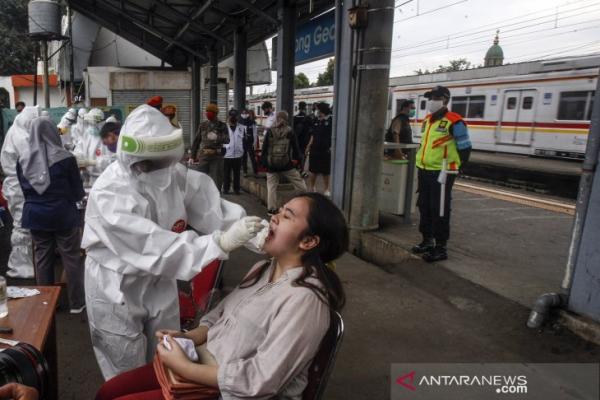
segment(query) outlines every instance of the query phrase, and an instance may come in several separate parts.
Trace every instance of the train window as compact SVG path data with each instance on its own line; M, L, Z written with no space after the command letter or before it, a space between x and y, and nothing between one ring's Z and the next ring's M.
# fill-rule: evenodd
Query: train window
M420 110L425 110L426 108L426 104L427 104L426 100L422 100L420 103Z
M484 114L485 106L485 96L458 96L452 98L452 102L451 107L452 111L457 113L468 118L483 118Z
M261 110L260 106L256 106L256 115L259 116L261 115Z
M507 101L507 109L515 109L516 107L517 100L516 97L509 97Z
M522 109L527 110L528 110L532 109L533 105L533 97L531 96L527 96L523 98L522 105Z
M484 118L485 102L485 96L469 96L468 112L466 114L467 118Z
M560 98L557 119L562 120L589 120L591 117L591 113L594 91L574 91L572 92L560 92Z

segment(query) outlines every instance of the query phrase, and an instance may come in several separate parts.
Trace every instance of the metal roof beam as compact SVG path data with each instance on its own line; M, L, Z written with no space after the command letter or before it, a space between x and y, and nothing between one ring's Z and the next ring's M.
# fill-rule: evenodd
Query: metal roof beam
M278 27L280 23L278 19L272 16L261 9L254 4L247 0L233 0L233 2L241 5L245 7L249 10L254 14L262 18L267 20Z
M187 19L187 22L180 29L174 37L175 40L179 40L182 36L190 27L194 27L205 34L222 43L228 45L232 45L232 42L227 40L213 32L199 23L195 21L197 19L205 13L211 6L214 2L214 0L209 0L195 10L189 17L172 7L170 4L163 0L158 0L158 2L166 7L171 11L181 17ZM173 45L169 44L165 50L169 50Z
M170 44L172 44L184 50L190 54L195 56L205 61L208 61L208 57L204 54L199 52L184 44L163 33L154 27L144 22L130 16L129 17L129 22L164 41ZM101 7L105 7L109 9L114 13L121 16L121 10L113 5L107 2L103 2ZM96 16L93 17L95 20Z
M84 6L80 8L76 6L76 2L72 2L73 9L90 19L100 22L105 27L114 33L120 36L134 44L139 46L162 60L166 61L173 65L172 59L169 54L163 50L152 45L127 31L120 28L120 22L111 21L101 16L102 14L89 9Z

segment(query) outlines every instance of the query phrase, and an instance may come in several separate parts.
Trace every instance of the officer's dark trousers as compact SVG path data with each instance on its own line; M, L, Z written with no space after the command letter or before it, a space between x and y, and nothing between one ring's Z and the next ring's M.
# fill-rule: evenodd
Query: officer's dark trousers
M446 180L445 203L445 208L444 217L440 217L440 202L441 184L437 181L440 171L430 171L418 169L418 199L417 203L420 214L420 220L419 229L424 238L434 238L437 245L444 245L449 238L450 230L451 192L456 175L448 175Z

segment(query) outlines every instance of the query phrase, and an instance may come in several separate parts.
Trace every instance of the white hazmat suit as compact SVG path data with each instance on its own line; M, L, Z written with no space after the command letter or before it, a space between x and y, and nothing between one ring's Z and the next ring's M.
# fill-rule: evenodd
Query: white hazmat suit
M84 117L84 130L75 147L74 154L80 167L86 167L86 173L83 174L84 186L91 187L100 175L114 159L113 155L107 147L102 142L100 134L100 130L104 122L104 114L99 108L93 108Z
M180 329L177 279L190 280L214 259L226 259L230 250L242 243L232 243L242 235L233 236L229 233L235 228L244 230L240 223L257 217L245 217L244 208L220 198L219 192L209 176L186 168L178 162L183 154L183 142L181 130L175 130L159 111L144 104L134 110L125 121L118 142L117 161L111 164L97 180L90 193L87 205L82 246L87 252L85 278L86 299L92 341L97 359L105 379L152 361L157 343L154 334L157 329ZM136 166L147 161L159 162L162 168L141 172ZM246 242L254 236L258 230L255 226L242 241ZM185 229L188 224L203 235ZM254 250L262 239L256 238Z
M19 157L29 151L29 126L32 120L39 116L39 107L25 107L22 112L17 115L5 138L0 155L0 160L5 177L3 184L3 193L8 203L9 211L13 219L13 228L11 236L11 252L9 258L7 275L11 277L26 278L34 278L34 273L32 257L32 241L30 231L21 227L21 219L25 199L18 180L16 169Z

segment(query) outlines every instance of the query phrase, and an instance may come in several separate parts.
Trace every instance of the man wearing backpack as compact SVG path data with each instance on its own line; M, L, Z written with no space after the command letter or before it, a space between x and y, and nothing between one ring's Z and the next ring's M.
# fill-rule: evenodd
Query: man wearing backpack
M277 189L279 182L281 176L285 177L293 186L295 190L306 191L306 185L295 165L302 164L302 154L300 151L296 137L288 123L288 115L286 111L281 111L276 114L275 123L267 130L263 144L261 155L261 162L267 170L267 199L268 213L273 214L277 212Z

